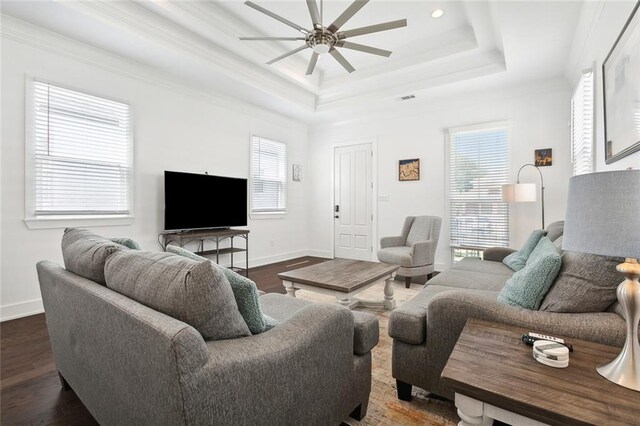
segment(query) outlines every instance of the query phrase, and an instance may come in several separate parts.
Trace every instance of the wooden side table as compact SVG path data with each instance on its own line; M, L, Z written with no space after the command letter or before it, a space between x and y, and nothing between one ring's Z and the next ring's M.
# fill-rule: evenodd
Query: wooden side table
M521 341L522 334L528 332L544 332L544 330L530 330L471 319L467 323L442 373L443 382L454 390L456 404L461 421L458 426L477 425L490 425L493 419L515 425L537 426L542 425L631 425L640 423L640 393L614 384L600 376L596 371L596 366L616 358L620 348L569 338L564 339L573 345L568 368L558 369L546 366L533 359L532 348Z

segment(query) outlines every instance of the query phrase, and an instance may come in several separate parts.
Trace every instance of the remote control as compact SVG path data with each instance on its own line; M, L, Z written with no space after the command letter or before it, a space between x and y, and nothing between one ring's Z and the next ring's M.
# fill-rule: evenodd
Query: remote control
M530 332L522 335L522 341L529 346L533 346L533 342L539 340L547 340L559 343L567 347L571 353L573 350L573 345L566 343L563 339L551 336L549 336L537 333Z

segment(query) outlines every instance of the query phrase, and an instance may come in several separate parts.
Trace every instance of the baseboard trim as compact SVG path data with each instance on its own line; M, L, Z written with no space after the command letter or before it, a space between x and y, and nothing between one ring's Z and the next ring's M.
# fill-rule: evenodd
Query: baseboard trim
M308 250L299 250L297 251L289 252L268 256L261 257L259 258L249 259L249 264L250 268L252 268L285 261L301 257L310 256L315 256ZM245 266L245 262L238 259L238 260L234 262L234 266L243 267ZM221 266L230 266L229 262L221 262Z
M34 299L28 301L6 305L0 306L0 322L16 319L33 315L43 313L44 309L42 299Z
M308 256L318 257L322 258L333 259L333 254L331 251L319 250L307 250Z

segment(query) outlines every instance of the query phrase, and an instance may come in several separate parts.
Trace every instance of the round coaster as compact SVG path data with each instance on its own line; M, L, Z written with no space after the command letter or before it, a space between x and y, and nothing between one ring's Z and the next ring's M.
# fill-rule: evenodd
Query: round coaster
M569 356L569 349L565 346L559 343L550 341L542 340L534 341L533 348L538 351L542 354L546 356L553 356L559 359L564 358Z
M568 367L569 363L568 359L565 361L558 361L552 360L540 355L538 355L537 351L533 351L533 358L537 361L545 365L556 368L564 368Z

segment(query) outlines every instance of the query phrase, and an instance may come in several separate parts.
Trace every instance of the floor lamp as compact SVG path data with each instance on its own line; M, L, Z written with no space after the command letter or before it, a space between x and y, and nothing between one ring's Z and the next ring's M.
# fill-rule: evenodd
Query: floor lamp
M539 172L541 183L541 194L542 216L542 229L545 229L545 210L544 193L545 189L543 176L539 168L533 164L525 164L518 170L516 182L515 184L506 184L502 186L502 200L509 203L518 202L533 202L537 201L536 192L536 184L524 183L520 183L520 172L527 166L533 167Z
M619 385L640 392L640 348L638 338L638 326L640 319L640 265L637 260L640 256L640 170L622 170L618 171L594 173L576 176L570 179L562 249L605 256L626 258L625 262L618 265L617 269L626 279L617 287L617 297L624 314L626 322L626 340L623 348L618 356L610 362L597 367L598 374Z

